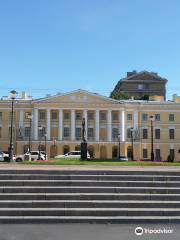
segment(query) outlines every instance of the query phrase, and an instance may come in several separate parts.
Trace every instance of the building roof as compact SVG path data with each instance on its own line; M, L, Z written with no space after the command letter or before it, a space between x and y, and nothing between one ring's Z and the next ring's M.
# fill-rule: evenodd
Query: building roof
M120 81L129 81L127 82L134 81L162 81L166 83L168 80L165 78L160 77L157 73L153 72L143 71L139 72L133 71L134 72L129 72L127 73L127 77L120 79Z

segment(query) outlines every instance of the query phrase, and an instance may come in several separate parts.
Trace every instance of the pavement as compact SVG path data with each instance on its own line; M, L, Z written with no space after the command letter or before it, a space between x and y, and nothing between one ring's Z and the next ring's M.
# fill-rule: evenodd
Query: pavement
M180 172L180 166L112 166L92 165L27 165L15 163L1 163L0 165L0 169L5 169L10 170L8 169L21 170L29 170L27 169L36 170L81 170L101 170L120 171L175 171Z
M134 240L139 239L146 240L171 240L180 240L180 232L179 225L146 225L126 224L117 225L119 224L112 225L110 224L51 224L18 224L20 225L15 224L11 225L9 224L0 225L0 240ZM135 230L137 227L141 227L140 235L135 234Z

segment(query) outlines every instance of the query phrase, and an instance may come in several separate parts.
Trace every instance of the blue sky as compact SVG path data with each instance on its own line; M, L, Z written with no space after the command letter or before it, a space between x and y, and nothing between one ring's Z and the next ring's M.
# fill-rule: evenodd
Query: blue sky
M119 79L125 76L127 71L135 70L140 71L145 70L157 72L168 80L168 100L174 92L180 95L180 1L178 0L32 0L28 1L24 0L0 0L0 96L7 95L11 89L15 89L20 93L23 89L35 97L41 97L49 93L54 94L58 92L64 92L79 89L83 89L102 94L108 96Z

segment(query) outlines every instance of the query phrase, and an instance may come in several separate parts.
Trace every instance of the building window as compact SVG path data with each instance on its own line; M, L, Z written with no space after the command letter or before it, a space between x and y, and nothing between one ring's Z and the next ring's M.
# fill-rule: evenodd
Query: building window
M174 114L169 114L169 121L174 121L175 117L174 119Z
M76 139L79 140L81 139L81 128L76 128L75 133Z
M155 121L160 121L160 114L155 114Z
M101 112L100 115L100 120L106 120L106 113L105 112Z
M82 120L82 114L80 113L76 113L76 120Z
M155 139L160 139L160 129L155 129Z
M25 137L29 137L30 135L30 127L25 127L24 135Z
M148 119L148 114L142 114L142 121L147 121Z
M138 84L138 90L143 90L144 89L144 85L142 84Z
M92 112L88 112L88 120L94 120L94 113Z
M70 137L70 128L68 127L64 127L64 137L66 138Z
M143 150L143 158L148 158L148 151L145 147Z
M169 139L174 139L175 137L175 133L174 129L169 129Z
M39 129L39 136L40 138L44 137L44 136L46 132L46 131L45 127L41 127L43 128ZM29 131L30 131L30 130L29 129Z
M161 160L161 158L160 149L156 149L155 151L156 157L157 160Z
M131 128L128 128L127 131L127 138L131 138Z
M70 118L70 113L69 112L65 112L64 115L64 120L69 120Z
M119 130L118 128L112 128L112 139L114 140L118 140Z
M57 111L53 111L52 110L51 115L52 120L57 120L58 118L58 112Z
M29 119L29 116L31 116L31 112L25 112L25 119Z
M148 139L148 129L143 129L143 139Z
M117 112L113 112L112 115L112 120L114 121L118 121L119 117L118 113Z
M88 128L88 138L93 138L94 136L94 129L92 128Z
M41 120L45 120L46 118L46 112L44 111L39 111L39 119Z
M128 121L132 121L132 114L127 114L127 119Z
M175 155L175 150L174 149L170 149L169 151L171 159L175 160L174 159Z

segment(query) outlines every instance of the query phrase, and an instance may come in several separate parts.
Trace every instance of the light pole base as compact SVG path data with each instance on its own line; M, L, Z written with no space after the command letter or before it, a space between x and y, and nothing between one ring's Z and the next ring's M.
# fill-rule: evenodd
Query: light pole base
M87 143L86 142L82 142L81 145L81 160L87 160Z

